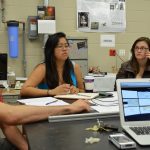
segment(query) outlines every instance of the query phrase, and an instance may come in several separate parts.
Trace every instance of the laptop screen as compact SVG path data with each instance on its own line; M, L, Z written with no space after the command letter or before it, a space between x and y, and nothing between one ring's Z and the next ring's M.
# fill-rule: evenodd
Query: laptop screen
M150 120L150 82L122 82L120 83L121 89L122 101L124 113L124 120L127 121L143 121Z
M5 53L0 53L0 80L7 80L7 54Z

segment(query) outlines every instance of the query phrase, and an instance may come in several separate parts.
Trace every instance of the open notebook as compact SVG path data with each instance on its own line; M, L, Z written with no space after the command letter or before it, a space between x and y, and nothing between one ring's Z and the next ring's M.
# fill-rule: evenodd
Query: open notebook
M55 98L66 99L91 99L95 98L99 96L99 93L79 93L77 94L72 94L62 95L58 95L54 96Z

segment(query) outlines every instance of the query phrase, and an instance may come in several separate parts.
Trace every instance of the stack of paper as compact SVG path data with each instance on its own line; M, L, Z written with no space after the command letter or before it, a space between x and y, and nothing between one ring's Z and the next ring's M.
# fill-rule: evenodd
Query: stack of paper
M80 93L76 94L72 94L62 95L58 95L54 96L55 98L66 99L92 99L99 96L99 93Z
M98 98L91 100L91 103L95 104L95 106L91 106L93 109L97 111L101 114L118 114L119 112L119 105L117 92L108 92L113 94L113 97L103 98Z

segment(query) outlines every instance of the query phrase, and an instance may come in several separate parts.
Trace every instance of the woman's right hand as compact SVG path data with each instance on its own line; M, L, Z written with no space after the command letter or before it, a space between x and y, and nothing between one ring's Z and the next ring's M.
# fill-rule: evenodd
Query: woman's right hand
M53 91L53 95L62 95L70 93L70 84L63 84L56 87L56 88L51 91Z
M150 58L150 52L148 50L146 53L146 56L149 60Z

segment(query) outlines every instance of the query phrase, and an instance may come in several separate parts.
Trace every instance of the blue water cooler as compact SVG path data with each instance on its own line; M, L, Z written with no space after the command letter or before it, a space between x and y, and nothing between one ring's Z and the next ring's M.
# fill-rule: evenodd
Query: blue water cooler
M14 20L11 20L7 22L8 31L8 35L9 47L9 56L12 58L17 58L18 56L18 52L19 54L18 49L19 49L18 42L18 32L19 22Z

